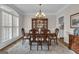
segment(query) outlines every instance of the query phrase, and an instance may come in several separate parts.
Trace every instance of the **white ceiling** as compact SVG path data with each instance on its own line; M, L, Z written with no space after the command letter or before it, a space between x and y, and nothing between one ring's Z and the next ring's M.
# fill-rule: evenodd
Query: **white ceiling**
M39 4L16 4L14 5L26 14L30 14L35 13L39 11ZM49 13L54 14L58 12L58 11L66 6L66 4L43 4L41 7L41 8L44 13L48 13L51 14Z

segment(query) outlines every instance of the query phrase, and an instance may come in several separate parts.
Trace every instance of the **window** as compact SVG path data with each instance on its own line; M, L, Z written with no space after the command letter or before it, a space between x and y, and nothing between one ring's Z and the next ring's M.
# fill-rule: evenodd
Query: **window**
M13 29L12 27L13 31L13 37L15 37L19 35L19 18L15 16L13 16Z
M11 14L4 11L2 13L2 27L3 31L2 29L3 35L3 41L2 39L3 42L9 40L18 36L19 34L19 17Z

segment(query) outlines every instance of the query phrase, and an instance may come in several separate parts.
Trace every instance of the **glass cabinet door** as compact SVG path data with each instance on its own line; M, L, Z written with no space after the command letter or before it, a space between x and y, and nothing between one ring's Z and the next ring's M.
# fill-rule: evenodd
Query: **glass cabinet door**
M33 18L32 21L32 28L40 29L45 28L47 29L48 27L48 19L47 18L43 19L41 19Z

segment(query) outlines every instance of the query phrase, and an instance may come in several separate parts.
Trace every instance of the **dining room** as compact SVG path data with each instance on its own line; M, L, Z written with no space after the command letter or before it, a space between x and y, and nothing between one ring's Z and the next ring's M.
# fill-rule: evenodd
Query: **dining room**
M75 30L70 27L71 26L70 23L70 16L75 13L78 12L79 6L79 5L67 4L5 4L7 5L2 4L0 9L1 15L0 13L1 17L0 15L1 18L0 23L1 21L0 25L1 29L0 27L0 33L3 33L0 36L0 50L4 52L0 52L2 53L11 54L73 54L75 53L74 51L76 50L72 50L72 45L68 43L71 43L70 39L69 34L73 34L73 30ZM73 10L75 9L76 11ZM70 47L71 49L68 48ZM67 19L69 20L66 20Z

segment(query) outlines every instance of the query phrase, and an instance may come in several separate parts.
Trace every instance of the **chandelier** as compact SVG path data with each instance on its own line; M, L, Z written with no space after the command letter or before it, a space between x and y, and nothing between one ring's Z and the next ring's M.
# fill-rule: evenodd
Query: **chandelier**
M35 18L45 18L47 16L42 12L41 8L42 4L39 4L40 10L39 8L39 12L37 12L35 16L37 17Z

